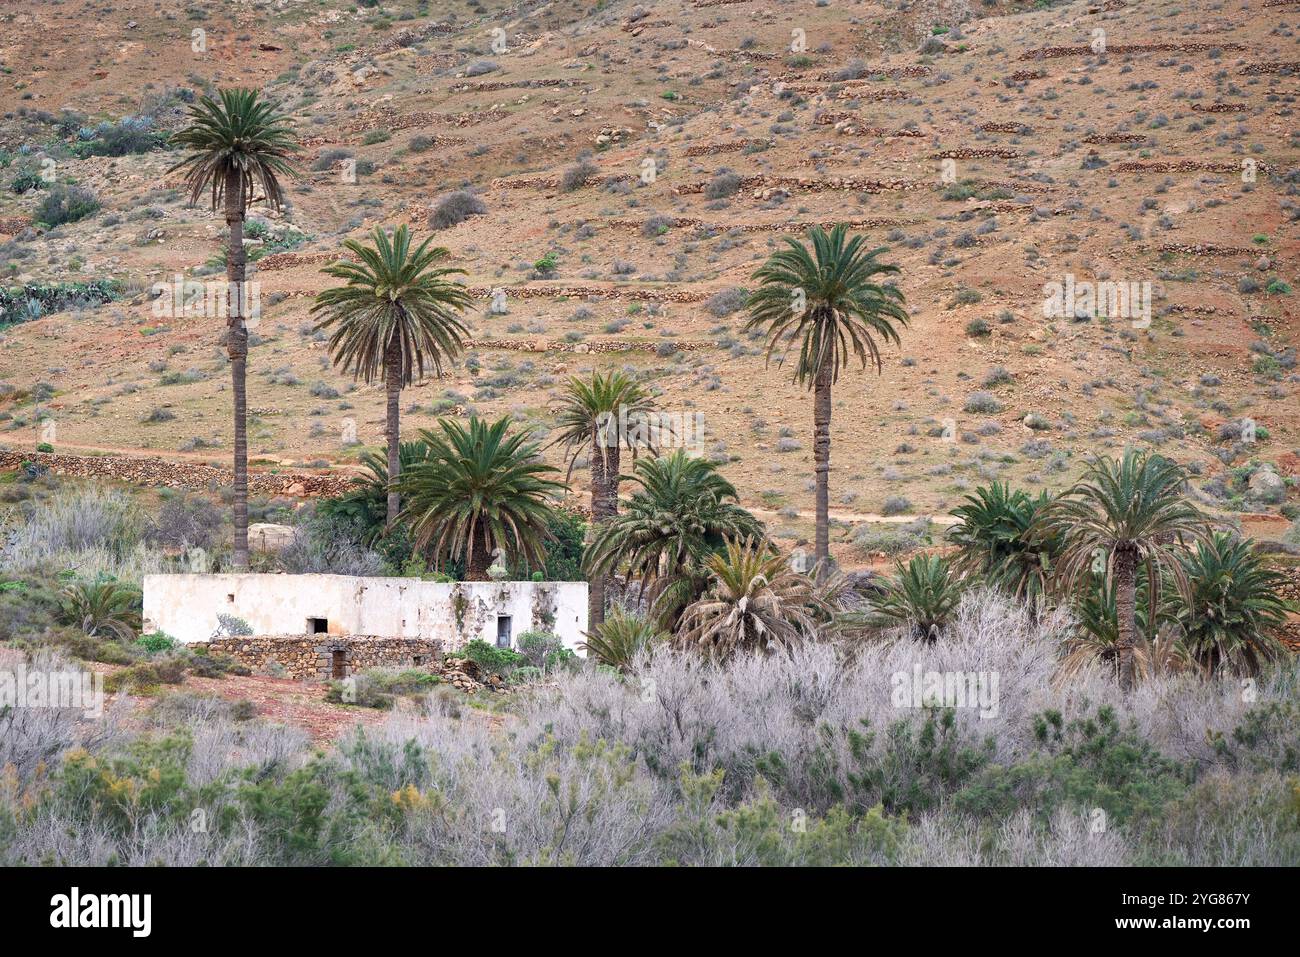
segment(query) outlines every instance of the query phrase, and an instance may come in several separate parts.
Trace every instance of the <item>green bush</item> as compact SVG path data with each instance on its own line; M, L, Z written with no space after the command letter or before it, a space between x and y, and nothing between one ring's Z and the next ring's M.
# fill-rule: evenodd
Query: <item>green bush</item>
M101 208L98 199L90 190L77 186L64 186L60 184L51 189L42 202L35 215L35 219L51 227L79 221L95 213Z
M480 639L474 639L466 644L460 651L460 655L474 662L485 674L494 674L506 678L516 667L529 664L528 660L523 654L507 648L499 648Z
M157 631L142 635L135 641L136 645L142 648L147 652L151 654L173 650L177 644L176 640L165 633Z

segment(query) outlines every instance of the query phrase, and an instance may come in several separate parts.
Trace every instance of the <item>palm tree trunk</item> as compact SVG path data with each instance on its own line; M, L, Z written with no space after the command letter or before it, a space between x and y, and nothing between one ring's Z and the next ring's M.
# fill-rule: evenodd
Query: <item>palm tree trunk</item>
M818 576L824 574L829 569L829 515L830 428L832 412L832 368L829 361L824 361L814 380L814 451L815 473L815 560L818 566Z
M1115 555L1114 566L1115 570L1117 621L1118 628L1117 655L1120 685L1122 690L1129 691L1134 687L1135 678L1136 588L1136 553L1126 549L1118 549Z
M608 472L606 461L610 451L606 446L604 428L598 426L594 429L591 450L591 520L590 538L594 541L600 526L607 519L606 510L608 506ZM589 612L588 629L592 630L604 621L607 578L601 571L592 575L589 585Z
M487 571L492 562L492 555L490 544L487 540L487 534L480 528L474 535L473 550L467 561L465 580L470 581L490 581Z
M232 565L236 572L248 571L249 563L248 532L248 473L246 371L248 347L248 333L242 309L231 309L227 317L227 346L231 367L234 414L234 531ZM245 215L243 182L237 171L227 175L225 186L225 216L228 228L227 277L231 302L245 303L250 297L244 297L246 265L243 243L243 226Z
M400 395L401 389L400 346L395 335L385 352L385 382L387 397L386 419L387 465L389 484L387 495L387 525L391 527L395 524L400 507L400 497L395 484L400 474Z

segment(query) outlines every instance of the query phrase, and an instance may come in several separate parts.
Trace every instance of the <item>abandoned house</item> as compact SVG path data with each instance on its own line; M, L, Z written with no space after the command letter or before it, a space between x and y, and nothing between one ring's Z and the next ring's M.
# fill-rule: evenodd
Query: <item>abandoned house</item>
M518 636L529 631L549 631L579 655L587 626L587 582L494 581L441 583L412 578L366 577L326 574L156 574L143 577L144 631L161 631L187 645L201 645L230 656L254 669L275 662L296 679L339 678L373 666L422 666L476 638L502 648L518 648Z

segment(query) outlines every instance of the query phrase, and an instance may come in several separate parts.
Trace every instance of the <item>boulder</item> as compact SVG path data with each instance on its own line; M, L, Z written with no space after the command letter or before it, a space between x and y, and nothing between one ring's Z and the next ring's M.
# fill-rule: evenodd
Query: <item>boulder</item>
M1285 482L1271 466L1264 466L1257 470L1250 478L1248 484L1248 496L1253 503L1272 505L1280 504L1286 499L1286 487Z
M251 550L266 552L279 551L292 544L295 536L295 530L292 526L270 523L254 523L249 525L248 534L249 546Z

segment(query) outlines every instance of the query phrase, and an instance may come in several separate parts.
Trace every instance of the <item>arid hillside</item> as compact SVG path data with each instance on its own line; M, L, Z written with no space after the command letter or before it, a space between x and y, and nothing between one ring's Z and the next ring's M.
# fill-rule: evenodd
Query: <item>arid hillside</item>
M900 344L883 347L883 370L850 368L834 388L832 506L836 555L849 564L872 558L865 522L940 513L995 477L1028 487L1062 488L1093 452L1152 446L1192 467L1202 503L1269 538L1283 532L1300 465L1295 353L1300 129L1296 121L1300 5L1295 0L1046 2L668 0L660 3L252 2L63 1L0 12L0 267L6 274L0 337L0 446L227 464L232 432L222 319L176 308L161 286L222 276L223 218L184 194L168 139L197 95L231 83L262 86L291 113L303 148L282 215L256 209L248 245L261 305L248 366L253 466L332 474L354 469L360 450L382 444L384 391L336 372L308 310L344 240L401 223L447 247L475 295L469 349L454 368L403 393L403 432L412 436L443 415L510 415L546 435L559 384L592 368L629 368L655 388L662 410L704 425L697 451L716 460L780 540L808 538L812 511L812 399L745 326L744 298L763 259L810 224L845 222L886 250L911 317Z

